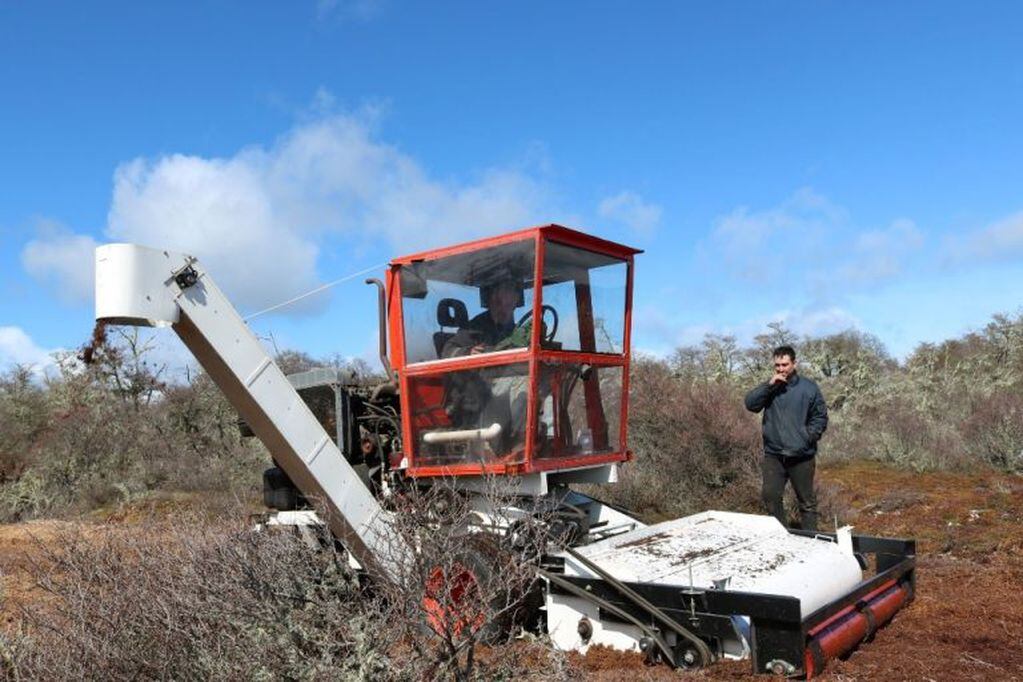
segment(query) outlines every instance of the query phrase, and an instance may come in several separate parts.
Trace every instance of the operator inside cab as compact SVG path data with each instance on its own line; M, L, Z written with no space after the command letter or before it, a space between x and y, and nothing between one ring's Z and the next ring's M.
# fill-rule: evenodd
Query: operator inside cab
M500 436L494 441L481 443L485 456L502 456L524 447L528 397L528 377L523 364L487 368L453 373L445 377L445 409L453 426L465 428L484 428L497 423L502 427ZM445 358L473 355L529 346L532 324L516 325L515 309L525 306L522 280L508 275L481 289L480 294L485 310L467 322L444 344L441 355Z
M529 344L529 326L516 327L514 314L516 309L524 306L523 282L507 276L489 287L483 287L482 296L485 310L472 319L444 344L441 356L447 358L525 347Z

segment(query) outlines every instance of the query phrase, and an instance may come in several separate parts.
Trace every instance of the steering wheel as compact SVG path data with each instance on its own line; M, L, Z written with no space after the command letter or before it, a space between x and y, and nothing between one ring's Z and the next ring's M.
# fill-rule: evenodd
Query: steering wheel
M552 306L547 304L543 304L541 310L541 318L546 321L548 311L552 318L550 326L546 328L545 333L542 339L542 343L551 343L556 336L559 322L559 317L556 309ZM520 318L516 324L516 328L521 328L532 319L533 313L532 308Z

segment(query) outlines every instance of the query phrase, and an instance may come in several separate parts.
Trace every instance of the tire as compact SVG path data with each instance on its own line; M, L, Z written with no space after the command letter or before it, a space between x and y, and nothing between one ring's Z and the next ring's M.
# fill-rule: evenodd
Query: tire
M501 584L500 550L491 537L479 533L480 537L468 537L466 543L442 566L438 565L430 572L423 599L423 607L428 627L442 636L445 631L453 632L458 638L464 628L469 627L477 631L476 638L481 643L492 644L506 638L517 624L524 623L539 606L534 595L543 593L535 590L519 595L509 594ZM481 594L493 594L489 604L483 605ZM513 608L504 608L513 603Z

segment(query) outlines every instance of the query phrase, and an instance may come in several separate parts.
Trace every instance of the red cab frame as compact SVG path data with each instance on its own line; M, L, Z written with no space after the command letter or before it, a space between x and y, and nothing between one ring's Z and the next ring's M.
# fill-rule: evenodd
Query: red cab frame
M584 468L628 460L632 457L626 446L627 428L634 256L643 251L555 224L549 224L396 258L390 262L386 282L391 364L398 377L401 396L403 449L402 458L407 474L414 477L441 476L466 476L486 474L517 475L537 472ZM545 246L553 243L615 258L626 264L623 340L620 353L555 350L543 347L540 338L542 325L533 324L530 345L521 349L411 363L407 362L401 279L401 269L418 263L481 250L504 244L532 241L534 260L532 313L534 321L542 318ZM439 465L423 462L415 448L410 382L417 377L435 377L448 372L516 364L528 364L528 400L524 449L513 461L473 462ZM537 457L536 437L540 408L539 388L541 367L559 363L584 363L591 367L621 368L621 393L617 443L609 444L600 453L546 458ZM595 334L592 310L586 315L588 303L580 298L578 321L580 339ZM597 382L585 382L587 404L591 405L600 398ZM604 418L587 408L589 420Z

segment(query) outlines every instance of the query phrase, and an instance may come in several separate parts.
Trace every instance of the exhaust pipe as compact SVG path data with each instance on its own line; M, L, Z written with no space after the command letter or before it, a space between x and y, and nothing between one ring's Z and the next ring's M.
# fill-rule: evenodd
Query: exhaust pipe
M394 383L394 377L387 353L387 324L386 301L385 287L383 282L377 278L370 278L365 280L365 284L375 284L378 289L378 327L379 349L379 356L386 375L388 382Z

